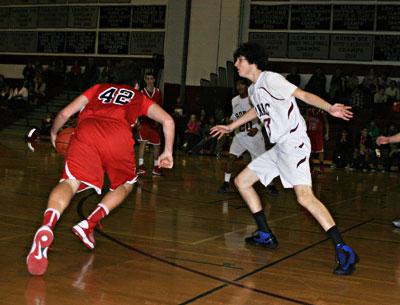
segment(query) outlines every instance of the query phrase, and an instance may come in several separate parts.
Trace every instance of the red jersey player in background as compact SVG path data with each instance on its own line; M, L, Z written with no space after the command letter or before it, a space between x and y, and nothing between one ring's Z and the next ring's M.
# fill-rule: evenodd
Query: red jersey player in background
M162 175L158 162L158 158L160 151L160 146L161 142L160 137L159 124L153 120L146 117L140 117L140 125L138 129L140 145L139 150L139 168L138 175L146 175L146 168L144 164L144 153L146 144L151 144L153 147L153 158L154 164L152 172L153 175L158 176ZM142 94L146 96L161 107L163 103L161 92L159 89L155 87L155 75L151 72L146 72L144 79L146 84L145 88L141 90Z
M311 154L318 154L318 158L320 163L320 172L323 173L324 171L324 140L328 142L329 136L329 124L326 117L323 112L316 108L312 108L307 111L306 126L307 124L307 133L310 139L311 143ZM313 158L310 158L310 165L313 172L314 172L313 165Z
M79 191L90 188L94 188L99 195L103 186L104 170L110 181L110 191L104 197L87 219L83 220L73 227L73 231L90 250L96 246L93 234L94 229L105 216L124 201L133 188L133 184L137 181L136 166L134 151L134 142L131 131L131 127L136 121L139 116L145 115L162 124L165 137L165 149L159 158L159 167L172 168L173 164L172 154L174 135L174 121L162 108L140 93L135 87L137 83L135 79L136 66L130 61L125 61L116 67L114 76L115 84L97 84L86 91L58 113L51 129L51 141L54 146L58 131L73 114L80 112L74 134L71 139L65 158L64 170L59 184L54 187L48 199L47 209L45 210L42 225L35 234L32 246L27 258L28 271L34 275L43 275L47 268L47 252L53 240L53 230L60 216L68 206L73 196Z

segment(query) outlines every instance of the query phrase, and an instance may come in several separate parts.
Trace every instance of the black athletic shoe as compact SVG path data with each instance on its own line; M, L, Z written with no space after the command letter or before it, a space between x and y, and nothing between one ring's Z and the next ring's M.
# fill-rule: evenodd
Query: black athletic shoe
M353 273L355 271L357 262L359 261L359 258L355 251L351 249L348 245L342 244L337 244L336 247L336 266L334 270L334 274L341 275L349 275Z
M271 249L276 249L278 246L278 242L276 238L271 232L269 233L264 232L260 230L258 230L254 232L252 236L245 238L245 242L250 245L255 246L260 246L265 247Z
M270 197L275 197L279 196L279 192L275 186L273 185L268 185L267 187L267 191L268 195L272 196Z
M223 194L223 193L227 193L229 188L229 184L228 182L224 182L222 186L218 189L218 193Z

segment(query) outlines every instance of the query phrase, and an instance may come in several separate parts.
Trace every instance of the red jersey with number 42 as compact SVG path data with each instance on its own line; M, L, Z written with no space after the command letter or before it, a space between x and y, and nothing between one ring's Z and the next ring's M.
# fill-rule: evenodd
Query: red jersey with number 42
M104 171L106 171L110 181L112 190L125 183L134 183L137 177L135 168L136 166L134 144L131 127L140 115L147 115L148 108L154 103L130 86L111 84L97 84L83 93L89 101L80 113L77 126L68 148L65 160L65 167L61 179L76 179L82 182L80 190L93 186L100 195L103 185Z
M135 124L138 117L147 114L148 109L153 103L150 99L146 97L137 90L127 85L111 84L104 83L106 84L98 84L92 87L82 94L88 98L89 103L82 109L78 119L78 127L79 129L79 124L88 118L103 120L112 120L126 126L130 131L130 127Z

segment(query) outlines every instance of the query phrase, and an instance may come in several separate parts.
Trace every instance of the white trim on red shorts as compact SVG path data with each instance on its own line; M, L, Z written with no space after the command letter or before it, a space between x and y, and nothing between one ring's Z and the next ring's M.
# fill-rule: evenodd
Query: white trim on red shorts
M96 191L98 195L101 195L102 191L100 188L94 185L76 178L69 170L67 162L65 162L65 171L68 177L68 179L75 180L77 180L86 185L87 187L84 188L79 190L77 193L79 193L88 189L92 188ZM59 183L60 182L62 182L66 180L67 179L60 179Z
M122 184L121 185L125 184L125 183L132 184L135 184L136 183L138 179L138 175L136 175L132 180L126 181L126 182ZM112 191L116 190L111 188L108 190Z
M153 143L148 140L144 140L141 138L140 131L138 133L139 137L138 141L141 142L145 142L145 144L149 144L154 146L158 146L161 145L161 140L158 144L154 143Z

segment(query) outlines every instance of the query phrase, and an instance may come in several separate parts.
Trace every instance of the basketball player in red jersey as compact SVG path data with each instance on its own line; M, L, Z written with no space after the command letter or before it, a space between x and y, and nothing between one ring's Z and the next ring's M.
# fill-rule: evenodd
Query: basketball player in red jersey
M146 144L151 144L153 147L153 156L154 164L152 174L155 176L161 176L162 174L158 162L158 158L160 151L160 139L159 124L153 120L146 117L140 117L140 125L138 130L139 134L140 147L139 148L139 168L138 175L146 175L146 168L144 164L144 153ZM151 71L145 74L144 80L146 84L145 88L141 90L142 94L146 96L161 107L163 103L161 92L158 88L155 87L155 76Z
M310 139L311 143L311 154L318 154L318 157L320 165L320 172L323 173L324 171L324 139L326 142L329 138L329 124L326 117L323 112L316 108L312 108L307 111L306 126L307 124L307 133ZM312 158L310 158L310 166L312 167L312 171L314 172Z
M58 131L70 117L76 113L80 112L74 134L71 139L65 158L64 170L59 184L55 186L50 194L42 225L35 234L31 250L27 257L27 269L33 275L41 275L45 273L48 264L47 257L47 252L53 240L53 230L60 216L68 206L73 196L79 191L92 188L100 195L103 185L104 170L110 181L110 191L105 195L92 213L84 220L75 225L72 230L81 240L87 248L92 249L96 246L93 233L94 229L105 216L124 201L132 190L133 184L137 181L136 164L134 153L134 142L131 131L131 127L140 115L145 115L157 121L162 125L165 136L165 149L158 159L160 167L172 168L173 164L172 154L174 135L174 121L162 108L142 94L134 87L137 81L133 81L137 69L131 61L126 61L116 67L114 76L115 84L97 84L86 91L58 113L51 129L51 141L54 146Z

